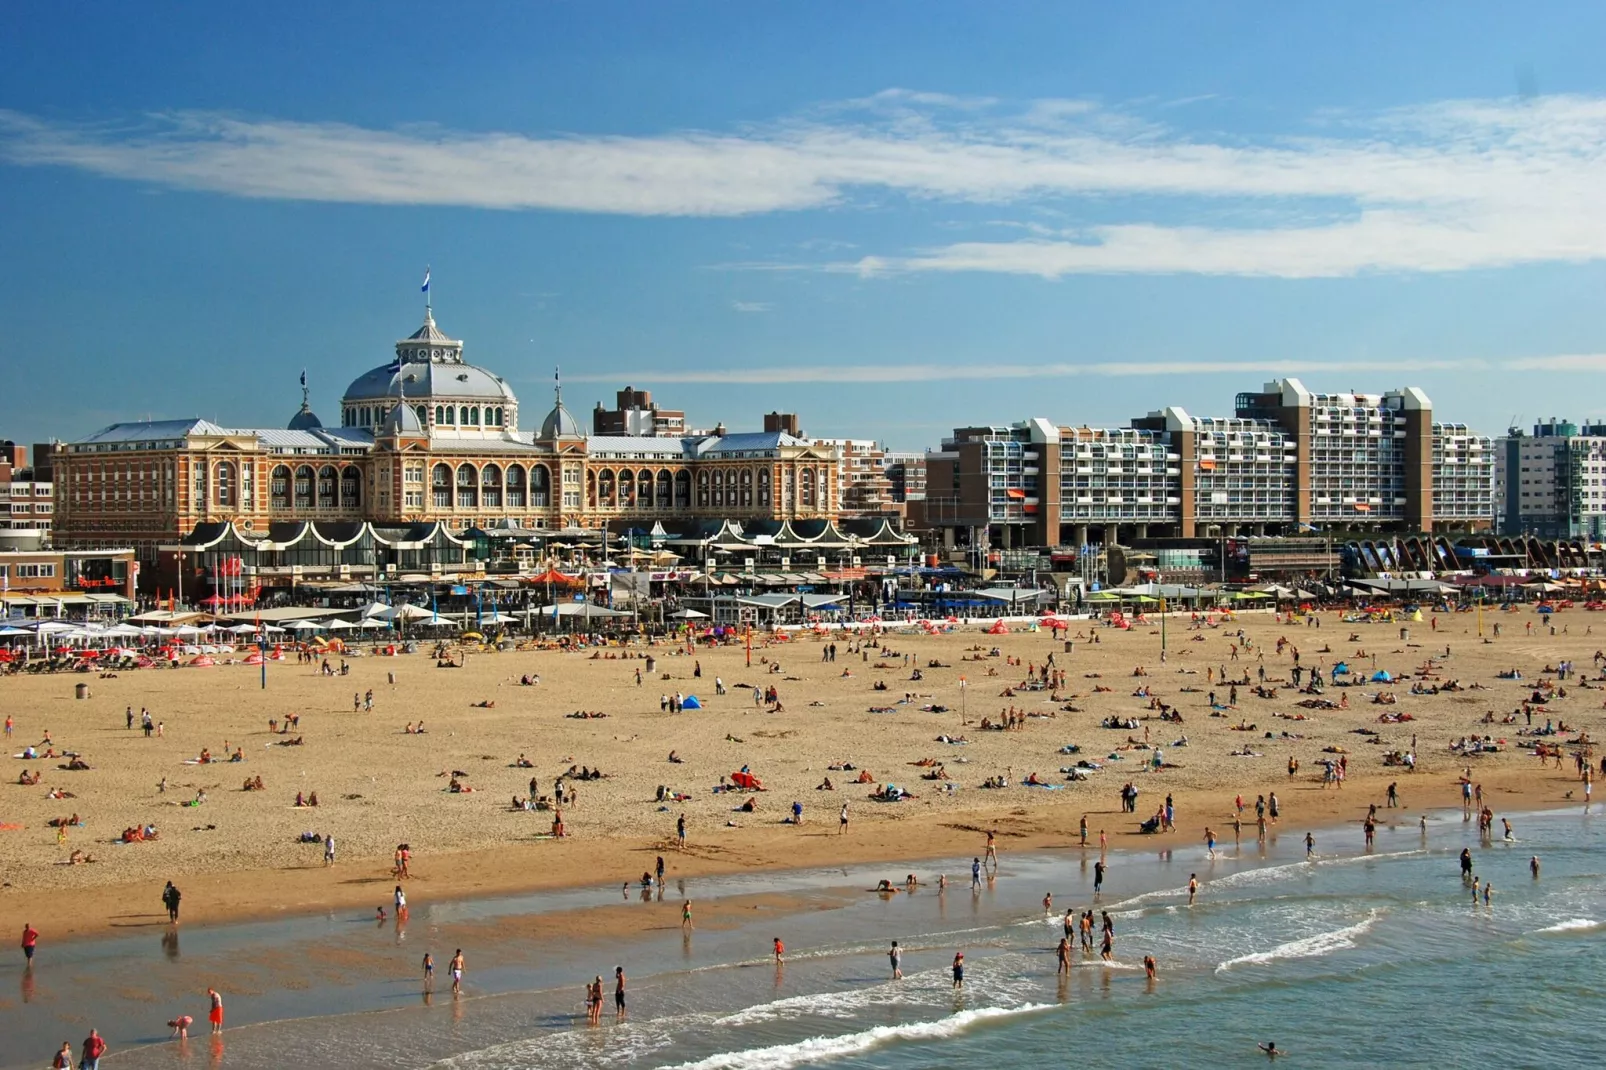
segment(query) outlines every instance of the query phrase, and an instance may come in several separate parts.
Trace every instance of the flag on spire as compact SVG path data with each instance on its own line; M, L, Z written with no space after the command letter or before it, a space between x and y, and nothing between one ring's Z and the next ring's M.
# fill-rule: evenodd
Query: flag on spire
M426 271L421 288L421 292L428 293L430 288L430 280L431 272L429 267L427 265Z

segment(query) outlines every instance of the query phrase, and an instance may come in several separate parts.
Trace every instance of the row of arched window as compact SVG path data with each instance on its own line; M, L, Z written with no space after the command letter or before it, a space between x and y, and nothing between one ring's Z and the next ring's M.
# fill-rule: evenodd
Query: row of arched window
M506 426L507 411L502 406L446 405L435 405L435 426L502 428ZM391 405L352 405L343 407L342 426L376 429L391 411ZM416 404L414 410L421 424L429 424L429 406Z
M449 464L434 464L431 474L431 492L433 506L438 509L512 508L545 507L550 503L551 479L548 467L538 464L527 468L518 464L510 464L505 467L492 463L479 468L466 462L453 469Z
M362 506L362 472L355 466L344 467L300 465L293 469L286 465L277 465L270 474L270 506L274 509L354 509Z

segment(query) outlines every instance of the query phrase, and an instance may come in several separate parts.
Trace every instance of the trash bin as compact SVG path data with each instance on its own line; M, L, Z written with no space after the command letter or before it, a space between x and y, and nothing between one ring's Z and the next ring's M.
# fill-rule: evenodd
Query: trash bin
M1410 636L1409 628L1403 626L1400 630L1400 638L1403 642L1409 640Z
M1064 652L1068 654L1073 653L1073 641L1067 639L1064 643Z
M396 677L394 672L387 672L388 684L394 685L396 682Z
M90 689L87 683L80 682L75 685L75 698L78 700L84 700L90 697Z

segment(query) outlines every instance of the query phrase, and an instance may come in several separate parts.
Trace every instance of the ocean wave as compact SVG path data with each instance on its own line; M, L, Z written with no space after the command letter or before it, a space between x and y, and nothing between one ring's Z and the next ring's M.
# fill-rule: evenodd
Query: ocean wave
M1381 910L1372 910L1362 921L1344 928L1316 934L1280 944L1266 951L1247 954L1224 961L1216 967L1216 972L1221 973L1242 965L1263 965L1274 961L1318 957L1354 947L1355 938L1369 931L1381 916Z
M697 1061L679 1064L665 1070L785 1070L811 1062L854 1055L894 1041L917 1041L941 1039L957 1035L980 1023L1045 1010L1050 1004L1027 1004L1014 1008L988 1007L962 1011L938 1020L891 1026L879 1026L861 1032L832 1037L817 1037L793 1043L716 1054Z
M1599 928L1606 924L1600 921L1586 918L1573 918L1536 930L1535 933L1555 933L1577 931L1585 931Z

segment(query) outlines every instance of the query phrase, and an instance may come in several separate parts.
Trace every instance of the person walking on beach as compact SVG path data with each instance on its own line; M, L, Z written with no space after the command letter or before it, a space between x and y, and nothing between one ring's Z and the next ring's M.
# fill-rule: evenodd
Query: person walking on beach
M1305 838L1306 858L1307 861L1311 860L1313 857L1315 843L1313 835L1308 831Z
M108 1045L93 1027L81 1046L82 1056L80 1063L80 1070L99 1070L100 1059L106 1052Z
M212 1034L216 1035L222 1033L224 1020L224 1009L222 997L215 989L208 987L207 992L209 1003L209 1020Z
M843 802L840 809L839 816L839 835L844 834L847 830L849 822L849 806L847 802Z
M981 886L981 873L982 867L980 858L973 858L972 871L972 890L975 891L979 890Z
M688 899L683 902L682 918L681 922L683 931L689 931L693 929L691 901Z
M903 979L901 967L902 951L897 940L893 940L889 952L889 959L891 966L893 980Z
M987 834L984 851L983 861L984 865L990 862L995 869L997 865L996 834L996 829L991 829Z
M964 955L962 951L956 953L952 965L952 987L955 989L962 989L964 978Z
M784 961L785 946L782 940L778 937L773 937L773 944L774 961L779 965Z
M621 1020L625 1017L626 1009L626 977L621 965L615 967L615 986L614 997L616 1020Z
M686 845L686 818L683 811L677 818L676 827L676 833L678 849L684 850Z
M1088 840L1089 828L1086 814L1083 814L1080 819L1079 826L1080 847L1085 848L1088 846Z
M433 990L433 985L435 966L432 954L426 952L423 957L422 966L425 992L429 992Z
M335 839L332 834L326 834L324 844L324 862L325 866L333 866L335 862Z
M662 855L656 856L655 872L657 885L661 891L663 885L665 870L665 863Z
M1106 873L1106 865L1102 858L1094 865L1094 896L1095 900L1099 898Z
M1211 860L1215 859L1215 850L1216 838L1213 829L1207 826L1205 829L1205 839L1207 846L1207 858Z
M168 912L170 923L175 924L179 921L179 910L181 898L181 893L172 882L168 880L162 894L162 901Z
M1190 875L1190 879L1188 883L1188 906L1194 905L1199 886L1196 873Z
M30 924L25 922L22 933L20 946L25 958L25 970L31 970L39 934Z
M51 1070L73 1070L74 1062L70 1041L63 1041L62 1047L56 1053L51 1064Z
M465 965L462 949L458 948L449 964L449 972L452 979L452 991L454 995L460 995L462 979Z
M1068 938L1063 936L1056 949L1057 959L1057 974L1068 974L1071 968L1070 957L1070 943Z

